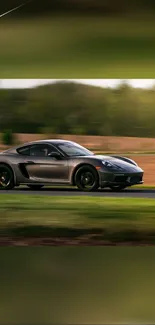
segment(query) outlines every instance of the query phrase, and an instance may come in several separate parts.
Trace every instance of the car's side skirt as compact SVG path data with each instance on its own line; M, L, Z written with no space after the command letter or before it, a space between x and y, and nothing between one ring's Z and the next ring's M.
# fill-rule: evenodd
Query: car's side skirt
M55 185L61 185L59 186L67 184L68 185L72 185L70 182L66 181L62 182L64 181L57 183L59 182L45 182L41 181L43 182L40 181L36 182L38 181L34 182L31 181L27 182L22 182L19 184L17 185L46 185L50 186Z

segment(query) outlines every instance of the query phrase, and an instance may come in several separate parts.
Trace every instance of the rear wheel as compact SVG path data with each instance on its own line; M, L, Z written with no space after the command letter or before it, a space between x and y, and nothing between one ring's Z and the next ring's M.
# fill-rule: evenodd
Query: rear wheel
M76 171L75 178L75 184L81 191L85 191L89 192L91 191L95 191L98 189L99 185L99 179L97 171L93 167L89 166L86 165L81 167Z
M122 185L111 185L110 188L113 192L118 192L123 190L127 187L126 186Z
M44 186L42 185L28 185L28 187L32 190L39 190Z
M12 169L8 166L4 164L0 164L0 190L9 190L13 189L15 185L14 182L14 177Z

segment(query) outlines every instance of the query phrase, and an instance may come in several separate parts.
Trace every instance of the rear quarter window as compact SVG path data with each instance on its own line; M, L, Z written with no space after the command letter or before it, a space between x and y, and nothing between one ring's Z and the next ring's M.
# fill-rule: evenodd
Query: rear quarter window
M30 147L23 147L18 149L17 148L17 152L22 155L29 156L30 154Z

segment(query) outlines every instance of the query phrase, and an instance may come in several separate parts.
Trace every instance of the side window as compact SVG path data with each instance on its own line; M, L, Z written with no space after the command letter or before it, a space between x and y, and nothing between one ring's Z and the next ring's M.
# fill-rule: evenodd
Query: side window
M30 146L26 146L28 147L24 147L17 149L17 152L22 155L29 156L30 154Z
M31 146L30 151L30 156L42 157L46 157L53 151L57 151L53 149L52 146L46 144L42 144L38 145L40 144Z

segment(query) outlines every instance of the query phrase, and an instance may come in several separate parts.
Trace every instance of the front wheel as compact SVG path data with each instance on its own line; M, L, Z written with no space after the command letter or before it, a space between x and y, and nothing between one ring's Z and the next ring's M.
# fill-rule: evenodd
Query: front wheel
M76 171L75 178L75 184L81 191L85 191L89 192L91 191L95 191L98 189L99 185L99 179L97 171L93 167L89 166L82 166Z
M39 190L44 186L42 185L28 185L28 187L32 190Z
M110 188L113 192L118 192L123 190L127 187L126 186L122 185L111 185Z
M9 190L13 189L15 185L14 182L14 177L12 169L8 166L4 164L0 164L0 190Z

